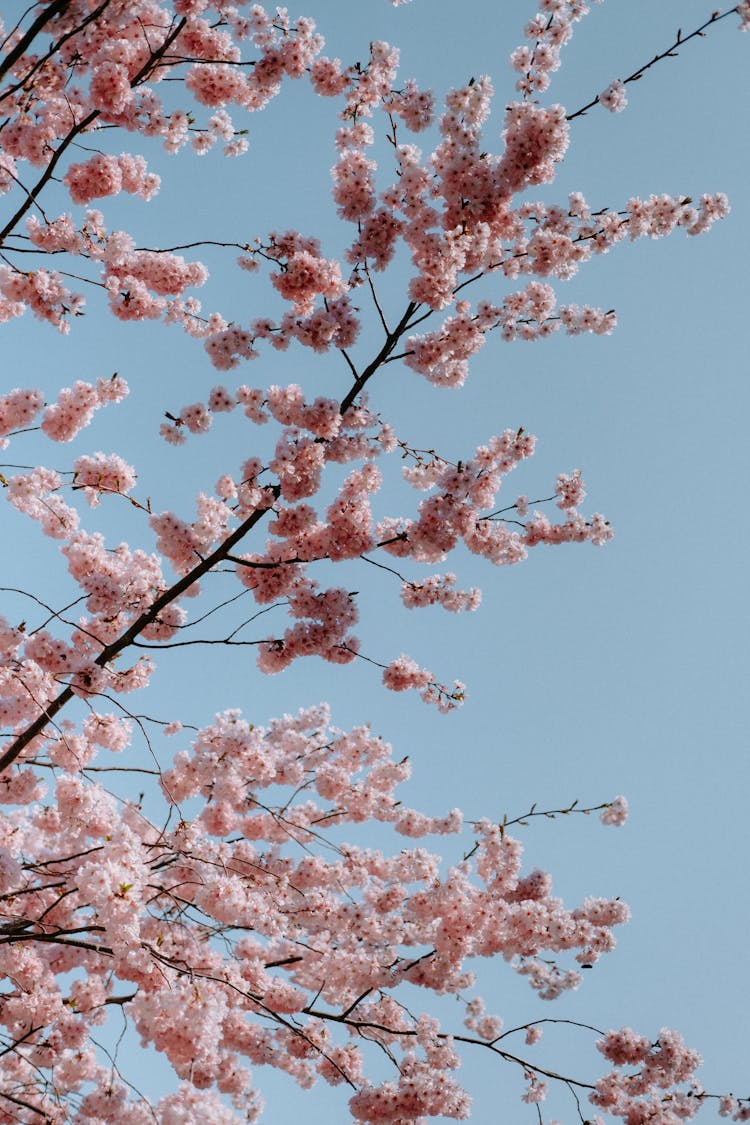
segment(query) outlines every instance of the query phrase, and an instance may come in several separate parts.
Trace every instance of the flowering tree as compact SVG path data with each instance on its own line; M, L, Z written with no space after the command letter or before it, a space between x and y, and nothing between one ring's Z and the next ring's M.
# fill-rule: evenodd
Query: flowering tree
M485 76L448 91L443 104L398 72L398 51L381 41L350 66L327 56L313 20L254 5L53 0L22 13L2 31L0 189L5 196L0 275L0 320L32 315L66 334L86 306L122 321L164 321L202 342L212 367L226 373L289 348L313 372L318 355L338 357L345 378L331 398L293 384L248 385L231 375L165 415L163 458L237 411L247 427L187 512L162 511L158 476L146 483L121 456L84 447L58 470L45 467L47 443L75 443L101 407L114 412L133 388L119 375L65 385L51 401L31 386L0 397L0 434L33 468L8 460L2 480L13 530L29 519L58 544L63 562L46 595L7 590L9 615L0 619L0 793L5 811L0 819L0 1122L222 1122L256 1119L260 1110L252 1068L272 1065L308 1088L318 1079L345 1088L353 1121L401 1125L470 1115L470 1098L455 1077L462 1049L476 1049L519 1070L523 1100L538 1105L554 1080L591 1102L593 1113L670 1125L693 1116L708 1097L694 1078L700 1057L669 1029L653 1040L627 1028L594 1034L606 1071L563 1076L534 1057L544 1020L506 1031L477 994L469 960L502 956L547 1001L580 984L581 972L610 950L629 909L618 899L588 898L571 908L553 895L550 875L522 869L522 849L504 821L424 814L398 799L410 766L367 726L340 731L323 704L259 727L238 710L224 710L198 729L131 710L124 696L144 689L175 647L254 645L261 673L276 673L311 655L338 666L365 661L390 691L412 690L444 712L461 705L465 690L395 649L381 663L357 638L359 572L378 566L396 579L404 606L475 610L481 595L438 566L467 551L497 566L522 562L534 546L569 543L604 545L613 533L603 515L582 513L585 489L579 470L559 472L544 501L498 494L506 476L534 454L534 436L511 428L466 451L416 448L380 414L377 381L399 363L439 388L459 388L491 334L509 340L613 331L613 311L558 303L554 283L626 240L705 232L729 210L724 195L635 198L596 210L577 192L564 203L543 203L534 189L553 182L577 118L594 109L623 110L629 83L725 21L750 29L750 3L716 12L574 112L546 102L545 91L586 5L582 0L542 0L512 57L518 98L506 108L499 153L488 128L493 86ZM344 248L332 257L313 233L275 230L221 249L275 290L253 318L239 323L203 309L192 291L208 280L204 265L179 253L200 245L187 227L184 247L146 247L92 205L125 192L149 201L161 187L144 156L118 150L137 134L143 146L241 156L248 146L238 116L268 108L294 79L331 101L336 119L333 193ZM171 1064L178 1082L152 1105L96 1042L116 1013ZM396 517L376 511L383 476L396 461L407 483L425 495ZM119 543L94 521L109 504L127 512L134 545ZM423 997L459 996L463 1022L445 1029ZM596 807L605 825L623 824L628 803L619 796ZM745 1121L750 1106L724 1094L720 1112ZM449 836L446 864L424 844L433 835ZM169 762L153 738L160 729L179 745ZM595 811L571 805L543 815ZM427 135L429 156L411 138ZM373 845L393 833L391 851Z

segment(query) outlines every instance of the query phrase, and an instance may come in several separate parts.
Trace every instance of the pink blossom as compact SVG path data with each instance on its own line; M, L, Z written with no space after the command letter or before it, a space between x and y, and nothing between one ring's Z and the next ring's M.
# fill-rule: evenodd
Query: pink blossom
M556 505L563 510L571 510L577 508L584 498L586 494L580 471L576 469L570 474L560 474L557 479L555 491L559 497Z
M542 1102L546 1099L547 1091L547 1083L533 1072L527 1072L526 1076L528 1084L525 1092L522 1096L522 1100L527 1103L534 1104Z
M96 386L79 380L71 388L64 388L60 391L57 402L48 406L43 414L41 427L45 434L54 441L65 442L71 441L81 429L88 425L95 411L110 401L118 402L128 393L127 386L123 381L114 376L112 381L99 380Z
M272 284L285 299L292 301L296 312L302 315L308 315L312 312L315 297L319 295L332 298L342 295L345 290L338 263L319 258L305 250L299 250L292 254L286 263L283 272L273 275Z
M16 429L24 429L32 422L42 408L43 398L41 391L33 389L23 389L17 388L0 397L0 440Z
M339 59L330 59L320 56L312 64L310 71L311 82L315 91L322 96L335 96L343 92L349 83L349 79L342 71L342 65Z
M429 685L433 678L431 673L419 667L413 660L403 655L397 659L391 662L383 674L383 681L386 687L394 691L403 691L412 688L423 688Z
M118 115L123 113L133 97L127 69L123 66L114 62L103 62L93 70L90 86L90 95L92 104L109 115Z
M73 464L74 478L74 487L82 489L90 506L95 506L99 504L102 492L110 492L125 495L135 486L136 478L134 470L121 458L115 454L106 455L102 453L98 453L93 456L81 456Z
M4 299L0 304L0 320L5 320L22 315L27 306L38 319L46 321L66 335L70 330L70 317L82 315L83 297L72 293L64 283L61 275L41 269L34 272L25 273L2 266L0 270L0 293Z
M624 796L619 795L610 803L605 808L600 815L601 822L606 825L617 826L624 824L628 816L628 804L627 800Z
M627 98L625 92L625 87L622 81L618 79L612 82L603 92L599 94L599 102L611 112L617 113L623 111L627 105Z
M433 94L399 73L398 49L376 37L352 65L322 56L323 40L311 18L257 5L133 2L41 5L3 32L4 118L0 136L0 190L16 209L0 269L0 321L31 314L65 334L84 310L68 278L86 279L91 303L125 322L162 320L202 342L214 368L229 373L245 359L299 366L299 382L193 387L169 407L161 433L175 447L214 429L196 457L165 449L152 486L135 496L136 470L118 454L57 448L53 469L11 463L0 478L16 524L31 519L58 545L69 595L34 594L0 621L0 726L3 730L0 833L1 1090L18 1120L231 1125L259 1117L253 1071L270 1064L306 1089L318 1078L349 1090L351 1117L373 1125L403 1125L470 1117L470 1098L456 1080L460 1045L496 1046L504 1025L473 992L479 958L503 959L545 1001L580 986L584 972L611 950L630 912L621 899L588 896L572 907L554 893L551 873L527 866L507 819L465 822L459 809L414 809L402 800L412 765L366 725L339 731L322 704L259 726L233 708L194 728L139 703L126 710L121 696L147 687L155 665L145 652L205 643L207 686L222 675L215 656L256 650L262 673L277 674L304 656L358 668L447 712L464 702L464 684L446 684L405 654L382 666L360 636L360 574L380 565L383 623L397 631L388 596L411 608L477 609L481 595L449 569L425 570L467 551L495 565L516 565L540 544L605 543L613 532L602 514L584 515L581 472L559 473L549 502L503 495L507 476L534 454L535 438L514 425L467 450L414 448L367 399L367 389L400 363L436 386L459 389L479 351L489 343L613 331L616 314L592 304L558 304L555 285L627 240L706 232L730 209L725 195L650 195L594 210L580 193L550 204L528 190L553 181L578 114L540 102L588 5L582 0L541 0L511 58L519 99L507 106L499 152L491 80L483 74L449 90L438 115ZM248 147L240 114L261 110L295 78L315 94L334 99L332 204L351 227L335 251L299 231L169 234L169 242L237 238L208 250L215 262L238 255L237 320L204 309L191 291L209 280L205 265L116 228L86 204L126 193L148 202L161 184L140 153L117 153L116 129L185 157L240 156ZM593 1105L635 1125L690 1121L706 1095L693 1076L700 1057L668 1028L654 1038L626 1028L604 1033L597 1045L611 1071L582 1079ZM0 444L77 440L100 407L121 403L128 386L115 376L51 390L15 389L0 396ZM113 1012L173 1068L176 1083L152 1105L139 1095L98 1045ZM170 496L212 451L221 460L189 512ZM458 996L467 1033L453 1039L419 998ZM403 467L404 507L384 515L386 455ZM380 287L379 276L396 259L407 269L401 310ZM528 1062L522 1099L534 1107L546 1097L542 1071ZM623 824L628 802L619 796L599 808L605 825ZM746 1120L748 1100L723 1095L719 1114ZM153 730L179 736L171 763L163 763ZM424 154L407 137L435 123L435 150ZM627 103L620 80L597 98L613 112ZM185 604L201 587L215 600L188 616ZM268 315L261 289L269 283L284 311ZM427 836L453 837L443 857L427 849ZM59 185L71 196L72 214L52 210ZM312 354L327 357L320 383L306 371ZM516 1029L531 1047L542 1035L536 1021ZM453 661L450 647L433 651L429 663ZM750 28L750 7L736 8L743 30ZM371 1053L394 1070L370 1071ZM106 493L125 497L94 513ZM467 299L482 278L484 298Z

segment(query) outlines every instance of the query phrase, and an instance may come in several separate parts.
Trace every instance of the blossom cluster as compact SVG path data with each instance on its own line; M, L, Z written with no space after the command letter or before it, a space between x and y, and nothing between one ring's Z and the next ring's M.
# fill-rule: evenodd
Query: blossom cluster
M307 1089L317 1080L349 1087L352 1118L373 1125L423 1125L429 1117L468 1117L471 1099L457 1080L457 1039L401 1002L401 985L459 999L468 1043L494 1048L504 1026L475 993L476 958L503 958L545 1002L581 985L583 972L611 950L629 909L619 898L586 897L572 909L555 896L549 872L523 869L523 848L502 822L413 809L398 796L411 767L367 727L337 730L325 705L257 727L230 709L188 739L177 719L160 723L179 745L167 769L149 735L157 720L126 711L120 697L148 685L155 665L132 649L175 646L189 620L184 600L224 581L231 596L190 623L211 622L191 643L255 644L261 672L276 674L307 655L341 667L361 656L358 595L344 579L318 581L338 563L361 569L385 556L405 607L473 611L482 596L449 571L425 573L464 548L495 565L515 565L537 544L606 543L613 533L603 515L579 512L586 493L580 469L558 474L553 494L562 523L518 500L498 508L506 476L534 453L536 439L522 429L504 429L462 459L411 449L368 404L365 385L388 364L400 362L435 386L458 388L493 330L505 341L614 330L614 311L558 302L553 283L571 278L588 260L627 240L704 232L729 212L725 195L632 197L619 207L594 209L579 192L556 204L534 199L535 189L552 182L571 141L571 120L563 106L539 103L575 25L589 10L584 0L542 0L513 59L520 99L506 106L498 152L489 136L494 88L488 75L449 90L439 112L432 92L399 75L399 50L375 38L361 63L327 58L313 20L261 5L187 0L92 4L72 1L32 6L1 40L0 190L11 212L1 236L0 323L27 311L65 334L84 308L68 277L99 290L119 321L164 321L202 341L212 366L228 373L268 348L341 352L352 380L341 398L286 386L220 385L166 416L162 437L177 446L232 413L273 433L266 453L244 449L187 511L162 510L136 495L137 471L118 453L75 449L66 468L8 466L0 481L13 520L26 516L56 543L77 595L60 611L29 595L45 616L36 625L0 616L0 998L0 1116L2 1120L177 1125L235 1125L260 1115L252 1068L271 1064ZM232 114L262 110L290 80L303 80L338 108L331 198L346 231L337 256L318 239L291 228L233 244L242 277L265 272L279 312L241 323L204 311L191 291L208 283L208 269L172 250L145 247L90 206L96 199L139 208L161 189L145 158L109 140L118 130L200 156L219 146L232 158L249 147ZM679 1125L699 1108L698 1055L667 1029L654 1041L626 1028L606 1033L597 1046L613 1069L594 1085L591 1104L632 1124ZM46 403L40 390L17 388L0 396L0 446L34 428L57 443L75 442L100 407L121 402L129 388L117 375L91 383L77 379ZM114 1009L171 1065L178 1087L149 1106L101 1056L97 1032ZM464 701L464 684L446 685L404 652L375 664L387 690L409 691L446 712ZM134 803L95 779L131 769L134 733L148 747L152 790ZM423 495L406 516L378 511L386 454L406 462L402 477ZM393 321L374 284L401 248L412 264L402 314ZM100 504L121 504L142 527L145 547L111 542L95 523ZM250 642L212 630L213 613L252 598L262 634ZM368 364L357 354L364 303L356 293L372 297L382 335ZM547 1094L540 1070L514 1053L497 1052L519 1067L523 1101L536 1107ZM621 795L597 809L608 827L625 823L628 801ZM427 837L459 837L452 864L427 849ZM597 99L615 113L625 106L624 82L616 80ZM719 1112L738 1121L750 1119L750 1103L726 1095ZM370 1047L396 1063L392 1081L370 1068ZM410 139L435 124L438 140L427 156ZM373 828L397 838L391 851L374 846ZM375 146L385 132L391 172L386 175ZM489 295L469 302L465 287L482 281ZM531 1048L542 1034L537 1022L520 1029ZM750 28L750 4L736 6L743 30ZM54 208L41 205L52 191L70 201ZM59 271L37 265L54 255L66 264Z
M57 65L27 72L22 58L10 69L18 82L10 99L11 115L3 130L4 187L10 190L19 160L44 168L56 142L63 150L78 132L114 126L160 138L172 153L190 140L200 154L222 139L230 156L244 149L226 106L257 111L278 93L283 80L309 76L316 93L342 100L338 160L333 169L333 197L341 217L357 227L341 261L324 256L317 241L292 231L247 245L239 264L255 268L265 258L277 266L270 283L292 309L277 323L261 319L245 328L214 313L207 316L187 289L204 284L207 270L172 253L137 249L124 231L105 232L102 214L89 211L81 224L66 213L53 220L27 217L28 236L40 252L64 251L100 262L111 311L121 320L163 319L204 340L213 364L224 371L257 354L254 341L263 336L280 349L294 340L317 351L351 346L359 326L348 297L363 268L385 269L402 240L416 269L408 291L412 301L437 311L451 305L461 282L480 274L568 278L593 254L605 252L625 237L661 237L680 225L695 235L726 214L726 200L705 196L698 207L664 197L631 201L625 211L578 214L514 198L531 187L551 182L569 144L569 125L562 105L543 106L527 98L545 89L574 26L589 10L583 0L545 0L525 31L533 45L519 48L512 57L524 100L507 106L502 150L495 155L482 132L490 117L493 86L486 75L448 93L440 123L441 142L426 160L416 145L394 143L397 177L384 191L376 191L375 128L369 123L380 112L416 134L434 120L434 95L398 75L399 52L385 42L372 41L368 61L349 67L321 55L323 40L306 16L292 22L281 8L273 18L256 4L248 17L232 16L213 27L204 16L208 4L189 4L161 46L142 37L143 20L159 19L134 5L102 15L95 38L77 30L72 13L55 15L51 25L66 38ZM85 160L69 164L62 178L76 206L126 191L148 201L160 186L141 156L97 151ZM0 272L0 318L19 316L26 307L64 331L82 308L83 296L70 293L59 274L4 266ZM458 313L417 343L430 350L441 339L429 376L445 386L459 385L486 329L463 315ZM614 326L614 314L587 309L548 311L542 319L514 309L514 297L494 305L505 339L534 339L553 330L609 332ZM213 110L204 125L195 125L192 109L166 110L154 89L178 61L189 64L184 87L199 105ZM598 99L614 111L624 107L623 83L615 81ZM35 120L24 94L26 78L31 82L31 101L46 111ZM64 72L75 78L75 97L59 92ZM245 40L258 52L248 66L242 56ZM9 230L29 209L22 203ZM347 279L344 262L355 269Z
M134 628L145 642L168 642L187 623L182 598L199 593L198 572L212 569L203 560L232 559L238 580L261 606L285 605L291 625L257 642L259 669L277 674L301 657L317 656L337 665L354 661L362 644L352 630L359 619L357 596L336 585L323 590L308 572L314 562L356 560L379 549L418 566L442 561L461 543L498 566L525 559L529 545L575 541L604 542L612 533L600 515L588 522L575 507L585 496L579 472L557 478L566 523L554 524L537 511L518 532L493 512L503 477L534 452L535 439L522 431L505 430L456 466L438 457L403 470L409 484L431 495L419 502L416 518L375 518L371 505L383 478L373 459L403 446L364 402L342 410L335 400L319 396L309 402L298 385L259 388L215 386L207 402L185 406L165 430L168 437L182 439L182 430L198 434L207 431L214 417L240 408L255 425L273 420L281 430L267 467L256 457L244 461L235 475L222 474L212 495L199 492L192 521L168 510L148 514L158 555L120 545L109 550L102 535L81 530L81 513L63 497L67 486L97 507L105 495L129 496L136 484L135 470L116 454L83 455L74 460L69 485L58 472L43 468L15 474L6 481L6 496L18 511L39 522L44 533L60 541L69 572L81 588L87 612L65 641L44 632L26 641L23 657L36 681L33 699L49 706L63 685L86 698L111 690L129 691L148 682L152 665L144 660L116 673L111 659ZM80 382L64 391L42 416L42 430L55 440L70 441L100 404L121 399L127 388L117 376L94 386ZM416 690L424 701L449 711L464 702L464 686L459 680L450 688L406 654L382 664L384 685L392 691ZM401 601L408 609L436 605L453 612L477 609L480 590L461 591L449 573L401 580ZM11 726L20 731L33 711L14 670L0 693ZM8 426L28 419L41 408L39 393L14 391L1 403ZM239 525L253 526L265 517L269 535L264 548L232 554L227 546ZM324 512L310 502L320 490L325 467L356 462ZM164 561L181 577L194 579L172 594L161 570Z
M599 103L610 111L615 113L623 111L627 105L627 100L624 83L618 79L612 82L598 97Z
M627 908L617 900L586 900L572 911L551 894L551 878L538 870L522 876L522 845L488 820L468 826L476 841L472 857L449 867L423 846L430 835L455 836L464 828L459 812L430 817L401 803L396 789L409 778L410 765L367 728L336 730L324 705L256 728L235 711L221 713L178 752L159 782L169 804L192 810L171 828L158 827L131 803L120 807L104 787L80 774L102 750L120 753L130 741L133 725L111 714L92 713L77 734L69 723L39 740L59 769L51 806L41 789L22 791L23 770L2 787L3 801L28 804L0 843L0 889L7 926L21 934L42 926L46 941L0 943L0 964L8 982L0 1018L5 1034L23 1040L23 1048L0 1057L0 1079L5 1093L22 1093L38 1114L78 1096L81 1122L172 1120L168 1106L193 1105L188 1121L239 1121L260 1111L249 1068L263 1060L307 1087L318 1078L355 1087L349 1108L357 1121L392 1123L442 1115L470 1104L455 1076L459 1058L435 1019L412 1016L395 995L406 980L437 993L466 992L466 1025L480 1043L497 1037L502 1021L486 1015L466 962L475 956L567 957L590 961L614 946L613 928L627 919ZM90 1038L118 1003L144 1043L166 1055L182 1085L151 1109L98 1063ZM367 1052L357 1048L360 1027L373 1027L399 1063L397 1080L376 1085L367 1079ZM390 853L346 842L340 832L375 820L412 841ZM339 833L334 849L321 836L320 825ZM2 624L2 644L15 643ZM63 1114L49 1110L50 1121L63 1122ZM55 892L63 880L70 890L61 897Z
M159 137L172 154L191 140L194 152L205 152L221 137L227 155L239 155L248 147L225 108L230 103L250 112L264 108L278 93L284 80L304 77L323 46L313 21L303 16L293 26L281 8L274 17L255 4L247 17L236 12L217 26L207 17L208 3L179 3L173 12L168 5L141 0L127 5L106 6L93 17L82 17L78 4L55 10L40 23L54 44L41 63L35 55L16 51L4 69L11 83L3 92L4 117L0 161L0 192L9 193L37 168L43 170L40 186L77 136L117 128L149 138ZM148 201L159 189L159 177L149 172L143 156L96 151L87 159L69 164L61 178L75 206L127 192ZM5 267L0 272L0 320L19 315L27 307L67 332L70 316L81 312L82 298L69 292L58 274ZM173 310L147 292L148 279L131 269L111 297L113 312L127 320L172 314L188 328L196 329L198 306L179 304ZM177 67L188 99L188 108L168 106L157 92L158 84ZM53 227L65 224L74 235L64 248L69 253L82 253L87 237L86 224L77 230L68 215L52 221ZM12 232L25 215L35 194L27 191L4 233ZM212 110L203 125L197 124L193 111L193 104ZM244 40L252 44L253 62L240 66ZM41 226L32 218L31 239Z
M597 1044L599 1051L617 1067L598 1081L589 1101L612 1115L641 1120L648 1118L667 1125L692 1119L700 1109L702 1089L693 1075L703 1061L697 1051L686 1047L679 1032L663 1028L654 1044L628 1027L617 1031L610 1031ZM637 1068L635 1073L623 1071L622 1067ZM679 1088L688 1085L688 1090Z
M568 43L573 33L573 25L590 12L589 5L583 0L540 0L539 11L525 26L525 36L533 45L524 45L514 50L510 57L511 66L522 75L516 82L516 89L526 97L545 91L550 85L550 75L559 69L561 48ZM602 0L594 0L597 4Z
M42 392L35 388L16 388L0 397L0 448L7 448L9 435L30 428L41 413L41 423L39 427L48 438L57 442L69 442L90 423L95 411L104 406L122 401L130 391L126 382L116 374L109 379L99 379L95 385L79 380L72 386L61 389L55 402L45 406Z
M228 535L230 517L246 519L259 513L272 512L265 551L245 551L235 558L237 576L261 606L285 601L293 625L260 645L258 664L264 672L279 673L300 656L317 655L337 664L355 660L361 642L349 631L358 619L355 597L339 587L321 591L307 573L310 564L325 559L337 562L356 559L377 549L418 564L441 562L461 543L498 566L521 562L532 545L590 540L599 545L611 537L611 528L600 514L587 521L577 509L585 494L579 470L559 476L556 490L567 519L558 525L536 511L522 531L515 530L493 511L504 476L534 453L535 437L522 431L505 430L456 466L438 457L403 470L404 477L414 488L432 493L418 504L417 518L373 518L372 497L380 490L381 473L371 460L379 454L401 448L381 421L363 406L340 411L336 401L320 397L307 402L299 385L263 389L243 386L233 393L223 386L214 387L207 402L186 406L162 430L168 441L183 441L185 432L204 433L216 417L242 407L250 421L260 425L272 419L283 428L267 467L256 458L245 461L237 475L224 474L216 484L217 500L202 494L198 497L199 518L190 525L172 513L151 516L160 551L183 576ZM458 591L454 574L402 580L401 600L408 609L438 604L453 612L477 608L480 590ZM463 699L463 684L447 689L409 657L401 656L386 667L382 682L392 690L417 689L425 700L449 709ZM324 518L310 501L319 490L325 465L362 460L363 466L350 471ZM266 470L274 475L265 485L260 482Z

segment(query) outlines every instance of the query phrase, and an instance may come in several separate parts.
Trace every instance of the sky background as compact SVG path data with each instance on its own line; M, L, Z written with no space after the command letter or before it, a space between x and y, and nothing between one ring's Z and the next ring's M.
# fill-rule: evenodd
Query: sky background
M319 661L297 662L280 677L262 677L251 649L165 653L151 695L124 701L159 717L203 725L223 708L239 706L255 724L327 698L339 727L368 722L414 764L404 800L431 813L458 806L472 817L586 805L626 794L633 812L625 829L603 829L594 816L535 821L520 831L529 865L551 870L556 889L570 906L587 894L623 897L634 911L614 953L595 966L579 992L545 1005L503 963L479 967L488 1008L511 1026L547 1016L581 1020L603 1028L629 1025L655 1038L661 1026L676 1027L707 1059L700 1077L709 1091L747 1094L748 993L747 674L748 440L747 260L750 249L750 150L747 127L750 36L739 34L732 16L628 88L630 106L618 116L597 108L572 124L571 146L556 181L528 197L564 203L570 190L581 190L593 207L622 207L630 195L728 193L733 212L707 235L621 245L557 287L560 300L617 309L616 334L509 344L491 338L462 391L439 391L397 363L371 383L371 402L407 440L456 460L492 434L521 426L538 436L537 454L505 483L503 498L550 496L557 472L581 468L589 493L583 512L604 511L616 531L607 547L537 548L521 566L499 569L462 554L449 562L462 587L482 586L483 604L473 616L400 609L397 580L363 565L331 576L360 590L362 651L383 663L406 651L444 680L468 684L467 705L449 716L379 686L377 670L362 662L341 670ZM83 452L117 451L139 470L138 496L192 519L193 497L269 440L238 417L219 417L211 433L175 450L157 438L162 413L206 397L212 384L298 382L313 393L340 397L348 381L343 360L294 349L216 376L200 344L165 326L114 322L90 288L88 313L65 338L28 317L3 327L3 383L42 386L50 399L60 385L119 372L131 383L130 399L98 416L70 447L42 446L32 434L12 446L12 461L64 468ZM201 238L238 241L291 227L320 238L329 257L341 251L348 238L329 196L337 104L290 83L268 109L248 120L250 152L239 161L166 155L134 141L163 179L162 193L150 205L128 198L103 202L108 225L131 230L140 246L169 246ZM371 40L384 39L401 47L401 72L438 94L487 72L496 86L495 111L486 129L487 147L498 151L503 106L515 96L507 57L535 9L531 2L417 0L395 9L382 0L316 0L302 10L316 19L330 56L364 59ZM545 100L575 109L706 19L708 6L694 0L608 0L579 25ZM3 510L5 582L54 601L70 588L54 549L10 510ZM267 284L239 270L227 252L201 254L212 275L201 296L205 307L245 322L282 306ZM468 1056L462 1074L476 1098L475 1121L535 1121L535 1110L520 1103L521 1076ZM299 1092L281 1076L258 1072L270 1122L347 1119L342 1091ZM589 1081L604 1070L583 1032L550 1031L534 1057ZM124 503L86 518L112 538L153 549L153 535ZM399 262L377 285L388 309L402 309L408 270ZM414 494L399 484L395 459L375 511L394 515ZM161 1070L143 1070L141 1089L164 1093ZM551 1103L547 1117L576 1120L568 1099ZM377 326L365 330L354 356L369 356ZM500 296L514 287L498 279L483 292ZM165 765L179 745L159 743ZM3 611L11 618L22 603L7 600ZM391 176L383 145L383 182Z

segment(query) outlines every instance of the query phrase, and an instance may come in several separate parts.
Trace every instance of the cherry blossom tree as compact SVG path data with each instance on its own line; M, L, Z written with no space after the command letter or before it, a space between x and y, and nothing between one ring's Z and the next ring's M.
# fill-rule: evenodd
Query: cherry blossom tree
M482 75L435 95L400 73L398 50L377 40L357 62L329 58L314 20L258 5L186 0L49 0L5 20L0 61L1 321L37 317L48 334L75 332L79 315L171 325L196 340L188 402L170 405L155 439L165 466L177 447L242 417L189 509L167 510L162 478L86 443L97 411L115 412L141 391L137 372L74 380L51 397L24 385L0 397L8 535L28 526L28 551L45 535L56 544L47 592L11 589L0 625L0 968L0 1122L230 1123L260 1117L259 1068L273 1066L307 1089L318 1080L341 1088L352 1121L403 1125L470 1116L471 1102L456 1073L465 1052L484 1052L519 1072L519 1095L539 1111L549 1086L559 1082L592 1116L677 1125L714 1100L722 1115L746 1121L750 1103L698 1085L699 1056L674 1030L588 1029L595 1047L576 1074L560 1073L535 1054L545 1019L506 1030L476 989L477 959L502 960L547 1001L579 986L583 970L612 950L629 908L615 896L565 905L542 870L525 870L514 823L596 811L606 827L625 823L626 798L469 820L454 808L432 816L401 802L411 764L367 725L341 730L325 704L271 721L206 702L200 730L125 698L148 689L179 647L235 658L234 648L254 648L260 673L277 674L313 655L337 667L363 663L390 692L413 691L445 713L463 704L465 685L413 660L401 635L383 657L355 633L371 567L387 572L405 607L476 611L481 594L454 574L469 553L497 567L524 562L533 547L568 544L604 547L613 534L607 518L587 509L581 471L561 466L542 499L530 500L505 479L535 454L533 435L506 428L472 449L419 449L382 414L377 388L387 373L406 367L441 393L465 383L473 356L495 341L533 341L556 333L610 335L616 322L613 310L559 303L557 284L623 242L705 233L729 211L724 194L633 197L599 209L577 192L562 203L542 201L585 113L625 110L630 87L661 61L700 47L701 36L750 29L750 2L714 12L667 44L646 44L644 64L572 111L550 101L546 93L576 26L589 12L584 0L541 0L513 54L502 127L489 125L494 83ZM129 211L131 231L117 229L121 192L146 202L180 187L174 163L120 148L201 155L218 146L252 166L244 123L250 112L278 113L293 82L330 104L336 151L332 192L343 248L328 251L315 231L261 229L231 245L204 243L187 216L181 246L141 246L139 208ZM99 1039L123 1019L174 1071L174 1084L153 1104ZM204 308L193 292L209 281L201 246L267 295L242 322ZM240 382L287 351L305 370L337 360L340 381L328 397L295 383ZM382 511L381 486L388 473L422 494L395 516ZM462 1016L450 1028L435 1014L441 996L458 996ZM120 522L132 529L129 545L117 539Z

